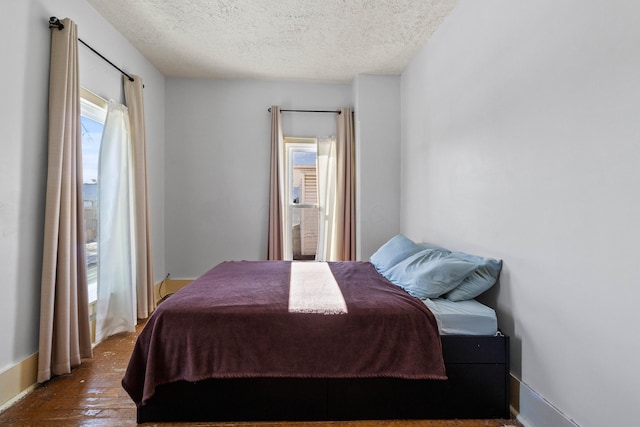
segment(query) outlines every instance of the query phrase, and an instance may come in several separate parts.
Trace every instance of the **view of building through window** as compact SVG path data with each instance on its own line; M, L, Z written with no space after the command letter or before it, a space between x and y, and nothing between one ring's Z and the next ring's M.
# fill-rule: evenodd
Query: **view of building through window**
M97 298L97 276L98 236L98 171L100 147L106 114L106 102L103 108L83 98L81 102L81 122L83 169L83 187L86 259L87 265L87 274L90 303L95 302Z
M319 226L318 192L317 179L317 167L316 163L317 155L315 139L310 142L292 142L287 145L288 159L288 175L287 180L290 190L288 198L290 210L289 220L287 226L286 238L290 239L291 244L292 260L315 260L318 244Z

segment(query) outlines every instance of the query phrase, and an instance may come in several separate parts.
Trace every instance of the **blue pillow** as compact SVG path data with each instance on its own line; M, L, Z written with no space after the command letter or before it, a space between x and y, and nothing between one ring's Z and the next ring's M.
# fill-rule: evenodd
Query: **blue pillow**
M385 277L393 283L403 288L410 294L420 299L429 298L436 298L450 291L460 284L464 279L478 267L476 263L458 258L438 249L426 249L401 261L386 272Z
M412 279L411 274L419 270L423 264L441 257L448 254L436 250L430 249L420 248L419 252L412 254L401 260L381 274L390 281L398 286L404 288L408 287Z
M489 259L454 251L451 255L460 259L477 263L478 267L454 289L447 293L444 297L451 301L461 301L473 299L492 287L496 282L502 269L502 260Z
M383 274L392 267L409 256L414 254L424 249L424 248L416 244L411 240L401 234L398 234L390 239L383 245L370 257L370 261L379 273Z
M427 243L418 243L416 244L424 249L431 249L443 252L450 253L451 251L447 249L440 246L435 245Z

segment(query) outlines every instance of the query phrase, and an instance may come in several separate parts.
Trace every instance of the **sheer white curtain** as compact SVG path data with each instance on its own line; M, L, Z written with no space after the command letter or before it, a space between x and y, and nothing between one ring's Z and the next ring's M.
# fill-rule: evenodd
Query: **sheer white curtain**
M334 136L330 138L319 138L317 144L317 163L318 193L319 215L320 214L318 247L316 256L316 260L321 261L337 261L339 247L336 232L335 216L336 206L337 168L337 159L336 140Z
M135 273L134 206L134 200L131 138L128 112L126 106L110 101L101 144L99 166L99 203L98 294L96 316L96 342L116 333L135 330L136 318L136 290L134 284Z

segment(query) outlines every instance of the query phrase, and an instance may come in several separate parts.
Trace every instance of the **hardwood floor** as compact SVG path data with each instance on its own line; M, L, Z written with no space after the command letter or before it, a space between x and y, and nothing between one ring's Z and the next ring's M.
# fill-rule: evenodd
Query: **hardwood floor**
M77 368L70 374L57 377L37 388L24 398L0 414L0 426L87 426L123 426L136 425L136 412L135 405L120 385L136 338L137 332L112 336L94 348L94 358L84 360L81 366ZM261 427L319 427L324 426L351 427L491 427L522 426L514 420L410 420L408 421L364 421L342 422L295 422L281 423L267 422L257 424ZM190 426L247 426L256 424L242 423L145 423L140 426L167 426L171 425Z

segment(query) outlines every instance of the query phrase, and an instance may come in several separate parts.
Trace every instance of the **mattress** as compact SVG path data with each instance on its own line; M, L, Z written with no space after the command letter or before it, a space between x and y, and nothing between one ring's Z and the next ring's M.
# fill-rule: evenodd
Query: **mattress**
M455 302L444 299L436 298L438 299L423 299L424 304L431 310L435 317L439 328L440 335L495 335L497 332L497 319L495 311L489 307L475 300L470 300Z

